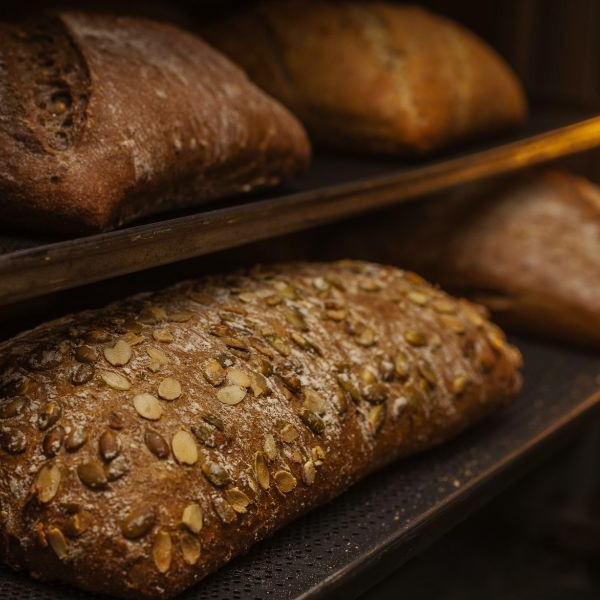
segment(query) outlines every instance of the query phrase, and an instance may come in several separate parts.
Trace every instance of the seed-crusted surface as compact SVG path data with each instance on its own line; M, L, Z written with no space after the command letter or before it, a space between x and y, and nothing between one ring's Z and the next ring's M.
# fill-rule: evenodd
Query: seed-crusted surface
M1 559L45 579L56 579L119 596L165 598L174 595L288 521L343 491L360 477L394 459L440 442L505 402L519 388L519 356L496 327L487 322L473 305L452 299L414 275L378 265L345 261L334 264L296 264L182 284L152 295L142 295L98 311L82 313L43 326L0 345L0 426L4 439L25 435L26 445L13 453L3 449L0 469ZM160 418L150 421L139 414L133 398L149 393L163 406ZM51 428L61 426L67 438L77 431L80 444L67 447L55 441L49 458L42 442ZM103 350L113 347L125 339L133 351L125 365L113 366ZM71 382L72 371L93 354L94 377L81 386ZM157 390L166 377L179 381L182 393L173 400L161 400ZM439 300L465 326L461 333L442 324L436 307ZM218 391L233 386L246 389L244 399L234 404L221 402ZM105 373L116 373L130 385L113 386ZM416 291L429 300L414 304L406 296ZM406 340L405 331L419 332L418 345ZM213 359L223 367L225 376L214 379L215 370ZM346 314L342 320L329 318L331 307ZM154 334L158 330L171 332L161 343ZM466 379L459 392L454 392L459 377Z

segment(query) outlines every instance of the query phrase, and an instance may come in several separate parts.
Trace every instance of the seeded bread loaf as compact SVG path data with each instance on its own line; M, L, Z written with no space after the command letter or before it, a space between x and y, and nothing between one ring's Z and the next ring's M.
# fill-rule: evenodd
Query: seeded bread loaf
M416 6L377 2L322 0L267 0L247 6L205 26L202 33L210 42L245 68L250 77L264 89L290 107L302 120L316 143L357 152L372 152L403 156L421 155L460 141L515 126L525 119L526 104L521 86L510 69L496 53L472 33L449 20Z
M175 27L145 19L58 11L21 24L0 23L0 206L3 226L17 226L47 232L74 234L109 229L150 214L197 204L227 195L277 184L304 170L309 158L309 145L303 128L285 108L255 87L236 66L197 37Z
M168 598L180 592L289 521L341 493L359 478L395 459L441 442L507 402L520 386L518 351L507 344L501 331L485 319L477 307L432 288L416 275L373 264L346 261L335 264L293 264L192 282L49 323L0 345L0 449L0 559L41 579L68 582L85 589L127 598Z

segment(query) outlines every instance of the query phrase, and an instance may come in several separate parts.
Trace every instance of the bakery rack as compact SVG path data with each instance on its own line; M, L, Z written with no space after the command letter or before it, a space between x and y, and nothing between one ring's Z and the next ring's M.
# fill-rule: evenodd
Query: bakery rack
M226 203L213 204L199 210L155 220L109 233L68 240L31 238L7 232L0 223L0 305L159 266L336 221L448 190L456 186L503 175L600 146L600 117L588 111L555 107L541 107L534 110L526 126L514 134L467 146L452 154L446 154L430 160L411 163L360 157L317 154L309 171L294 184L271 194L233 199Z

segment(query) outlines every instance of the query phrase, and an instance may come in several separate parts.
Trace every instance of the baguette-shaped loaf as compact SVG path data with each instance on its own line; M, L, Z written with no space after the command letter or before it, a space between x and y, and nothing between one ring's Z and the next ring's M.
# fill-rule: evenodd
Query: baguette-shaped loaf
M343 492L356 480L389 462L445 440L507 402L520 387L520 355L474 305L448 296L413 274L373 264L348 261L328 264L290 264L180 285L46 324L0 345L1 376L0 559L45 580L56 580L125 598L167 598L177 594L292 519Z
M355 152L372 152L403 156L422 155L457 142L514 126L522 122L526 113L525 97L517 78L502 58L474 34L448 19L416 6L380 2L320 0L263 0L208 24L202 31L208 40L242 66L254 81L293 110L302 119L316 143Z
M194 35L167 24L144 19L75 12L56 12L19 24L0 23L0 208L3 226L19 226L46 232L73 234L110 229L149 214L189 206L231 194L277 184L304 170L311 152L304 129L288 111L249 82L241 70Z

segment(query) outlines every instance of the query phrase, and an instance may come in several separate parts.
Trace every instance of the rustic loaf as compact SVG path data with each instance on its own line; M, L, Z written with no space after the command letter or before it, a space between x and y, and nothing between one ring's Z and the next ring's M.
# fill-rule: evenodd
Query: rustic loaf
M288 111L249 82L240 69L195 36L173 26L144 19L75 12L59 12L35 17L26 23L0 23L0 203L2 225L70 234L107 230L148 214L193 205L222 196L277 184L294 176L307 166L310 150L304 129Z
M513 72L494 51L472 33L452 21L416 6L377 2L321 0L268 0L254 3L203 26L202 33L210 42L245 68L251 78L293 110L302 120L317 143L356 152L372 152L403 156L421 155L460 141L514 126L522 122L526 113L524 93Z
M375 257L386 262L417 271L447 289L488 307L497 321L507 328L582 345L600 347L600 188L583 178L557 169L531 173L487 184L480 184L474 189L461 189L434 202L425 202L403 207L381 219L346 226L339 236L330 235L319 244L322 256L338 256L350 251L363 258Z
M291 264L183 284L46 324L0 345L0 560L45 580L56 580L123 598L168 598L178 593L295 517L341 493L359 478L393 460L445 440L507 402L520 386L520 355L474 305L448 296L413 274L373 264L345 261L331 264Z

